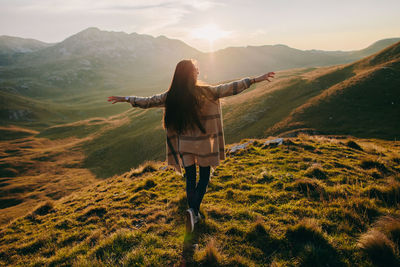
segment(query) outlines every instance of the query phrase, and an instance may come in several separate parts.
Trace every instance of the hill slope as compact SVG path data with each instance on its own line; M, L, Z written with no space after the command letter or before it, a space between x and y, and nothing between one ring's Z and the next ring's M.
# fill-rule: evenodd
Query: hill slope
M369 137L391 139L400 139L400 125L399 121L400 111L400 42L374 55L345 66L326 74L326 76L341 76L342 79L291 112L289 116L271 128L267 130L265 134L274 134L286 132L295 129L304 128L322 133L339 134L349 134L360 137ZM307 83L312 83L316 81L310 79Z
M400 200L400 143L375 140L299 136L286 139L281 146L262 145L264 140L258 140L243 150L231 154L213 173L200 211L207 217L198 226L193 235L184 236L183 216L186 205L183 179L168 168L163 171L161 163L149 163L140 168L89 186L65 198L38 206L31 213L12 222L0 232L0 258L3 265L57 266L62 265L85 266L128 266L145 265L170 266L183 260L204 266L250 266L271 264L297 266L371 266L370 259L357 246L360 235L370 230L374 222L386 215L396 214ZM383 264L396 264L400 261L396 249L399 245L389 232L379 233L371 238L387 238L383 246L387 251ZM193 243L199 243L199 249L190 249ZM375 253L374 260L381 255Z
M400 51L400 42L379 52L374 55L350 64L318 68L305 68L278 72L275 79L272 83L264 82L236 96L226 99L223 107L225 132L230 142L236 142L243 138L252 137L261 138L271 135L285 134L292 135L299 131L306 131L312 133L335 134L347 134L359 137L374 138L382 138L391 140L398 139L400 131L398 120L400 112L400 70L399 65Z

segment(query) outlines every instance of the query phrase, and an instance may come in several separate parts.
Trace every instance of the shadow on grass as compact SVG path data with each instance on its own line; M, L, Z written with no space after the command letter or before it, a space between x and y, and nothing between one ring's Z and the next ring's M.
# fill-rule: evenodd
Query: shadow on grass
M203 236L211 234L216 232L217 228L211 221L207 221L204 215L204 213L200 212L203 218L202 220L195 224L194 232L190 233L185 233L183 245L182 256L182 260L180 266L198 266L203 265L196 262L194 258L195 251L198 247L199 240L201 240Z

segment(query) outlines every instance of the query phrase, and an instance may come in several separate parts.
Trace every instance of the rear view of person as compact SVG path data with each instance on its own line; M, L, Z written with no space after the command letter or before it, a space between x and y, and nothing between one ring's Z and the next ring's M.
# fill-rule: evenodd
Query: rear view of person
M159 107L165 107L163 122L166 133L166 152L167 164L173 166L176 171L182 174L182 166L185 170L187 200L189 208L186 212L186 232L191 233L194 229L194 225L202 218L199 212L201 203L206 192L210 177L210 169L219 165L221 160L225 160L225 147L220 98L237 94L248 88L254 83L266 80L271 81L267 78L274 77L274 71L254 78L245 78L228 83L212 86L199 84L197 80L199 72L194 60L182 60L177 65L169 90L149 97L128 96L124 97L114 96L109 97L108 101L121 102L128 102L134 107L146 108ZM196 186L196 165L199 165L199 180Z

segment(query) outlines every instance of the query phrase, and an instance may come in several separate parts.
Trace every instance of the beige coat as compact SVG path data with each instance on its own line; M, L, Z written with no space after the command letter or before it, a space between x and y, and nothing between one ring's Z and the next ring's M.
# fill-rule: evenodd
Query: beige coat
M245 78L240 80L209 87L213 97L213 100L205 97L203 103L200 114L201 114L200 120L207 133L202 133L196 126L196 130L187 131L181 135L177 135L174 131L167 129L166 133L167 137L166 148L166 154L167 164L173 166L177 172L182 173L182 166L189 166L195 163L201 166L218 166L221 160L225 160L225 146L222 115L220 102L219 98L237 94L250 87L252 82L250 78ZM156 107L164 107L165 102L168 91L148 97L130 96L130 102L133 107L147 108Z

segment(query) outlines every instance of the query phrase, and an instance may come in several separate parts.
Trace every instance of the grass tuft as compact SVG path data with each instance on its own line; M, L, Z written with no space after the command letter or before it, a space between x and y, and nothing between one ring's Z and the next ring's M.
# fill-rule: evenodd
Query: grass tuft
M306 176L310 178L314 178L322 180L327 178L327 175L321 168L314 166L306 170L305 175Z
M26 244L24 244L19 247L17 247L16 251L20 254L25 255L29 254L33 254L39 251L43 252L41 253L46 253L46 249L51 252L52 248L52 244L56 241L56 237L54 233L51 233L44 236L40 236Z
M67 218L59 222L55 225L55 228L60 229L67 230L65 229L70 229L74 226L74 222L71 219Z
M230 226L225 232L226 235L233 236L239 236L239 237L243 236L244 232L242 230L235 226Z
M374 160L363 160L360 165L362 169L371 169L375 168L382 172L383 173L388 173L389 171L385 165L384 164Z
M124 256L122 260L122 266L131 267L133 267L148 266L148 262L146 261L146 257L144 251L141 249L136 249L131 251Z
M200 261L203 266L221 266L222 261L222 257L216 245L216 243L214 239L212 239L207 243L203 256Z
M266 255L270 255L276 248L277 244L277 240L272 237L270 233L266 228L264 223L262 220L258 219L252 226L246 234L245 238L251 245L261 250Z
M33 214L40 215L45 215L51 212L54 212L54 203L51 201L46 201L46 202L38 206L33 212Z
M382 232L386 234L388 238L389 238L394 242L398 250L400 247L400 215L397 215L393 214L395 215L390 215L382 216L375 224L375 228L379 229Z
M286 236L295 254L297 254L298 261L300 266L344 266L337 251L334 249L325 237L321 227L314 218L305 218L297 224L288 228L286 232Z
M326 193L326 191L324 185L318 180L306 178L302 178L297 180L290 185L285 188L288 190L292 190L294 189L306 196L313 199L319 199L324 197Z
M136 192L143 190L143 189L147 190L152 188L156 186L157 185L155 181L153 180L155 179L150 178L146 179L143 183L139 184L135 190L133 191Z
M388 184L384 186L382 185L378 185L372 186L368 189L367 190L367 195L371 197L376 198L380 200L388 206L394 206L400 203L400 182L394 180L390 180Z
M257 184L258 183L262 184L270 182L274 180L274 176L272 175L270 171L264 171L260 174L260 178L257 180Z
M106 208L102 207L92 207L94 208L90 208L81 215L77 217L77 220L82 222L87 220L89 218L93 216L97 217L102 218L107 212Z
M93 246L97 244L98 242L104 238L103 231L102 229L96 229L98 230L94 230L89 236L87 236L85 241L88 245L92 247Z
M399 258L395 250L395 246L393 242L387 238L387 236L381 232L375 229L370 229L369 231L361 236L358 242L359 248L366 254L367 254L370 259L375 266L399 266L400 263Z
M364 151L363 150L359 144L354 141L350 140L345 144L349 147L360 151Z
M311 218L306 218L301 221L297 224L293 226L288 227L287 231L286 232L286 237L290 240L294 242L300 242L298 243L310 241L322 244L326 244L326 242L327 242L323 236L321 227L320 227L315 219Z
M134 170L133 170L129 176L131 178L140 176L146 173L149 173L154 172L158 170L157 165L157 163L152 161L147 161L140 166Z

